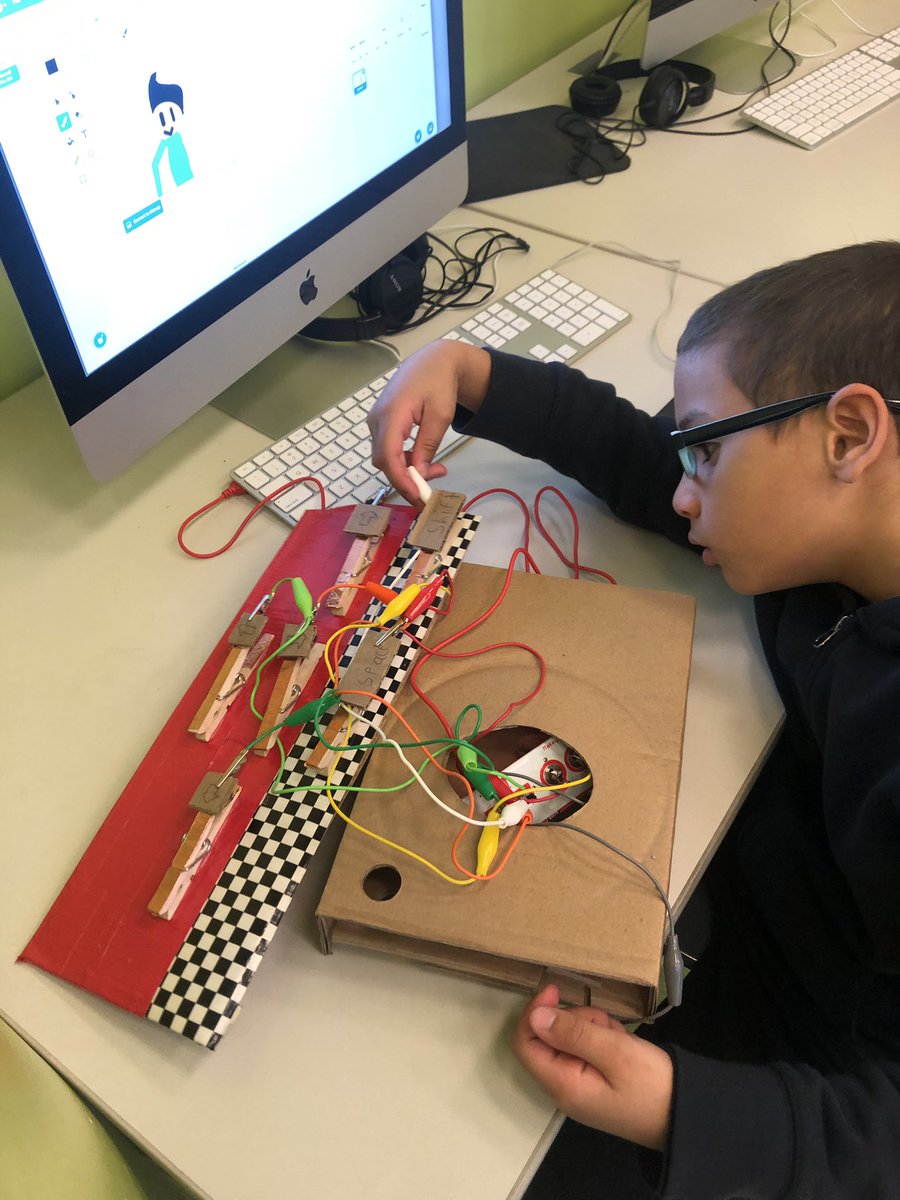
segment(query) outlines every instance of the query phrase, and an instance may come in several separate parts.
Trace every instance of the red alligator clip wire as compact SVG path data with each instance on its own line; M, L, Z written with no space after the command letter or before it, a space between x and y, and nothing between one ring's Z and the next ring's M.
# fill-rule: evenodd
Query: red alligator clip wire
M439 590L446 585L445 573L441 572L437 577L428 584L424 586L404 614L404 625L408 625L418 619L426 610L432 606Z

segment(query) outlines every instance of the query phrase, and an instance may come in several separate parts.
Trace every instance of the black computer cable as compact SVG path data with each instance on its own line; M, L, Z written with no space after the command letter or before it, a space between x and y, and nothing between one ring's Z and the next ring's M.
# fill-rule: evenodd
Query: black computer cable
M464 229L450 244L433 231L428 232L430 250L426 263L426 282L423 288L422 304L413 319L396 329L390 330L392 334L418 327L445 310L458 308L463 309L480 307L494 293L495 281L482 280L482 275L489 262L508 250L528 251L531 247L525 240L502 229L491 227ZM462 245L466 240L481 234L484 240L470 252ZM440 274L436 284L428 284L427 274L429 267ZM436 246L444 252L443 256L435 251Z

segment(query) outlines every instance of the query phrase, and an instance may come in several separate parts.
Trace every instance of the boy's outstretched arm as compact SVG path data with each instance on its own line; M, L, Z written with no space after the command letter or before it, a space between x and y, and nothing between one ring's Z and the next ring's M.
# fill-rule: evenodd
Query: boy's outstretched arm
M660 533L679 544L687 545L689 523L672 509L672 496L682 474L669 434L675 422L668 418L653 418L617 395L614 385L587 378L582 372L565 365L540 363L492 350L490 383L482 404L469 420L454 419L458 432L499 443L521 455L542 461L579 483L608 504L613 513L622 520Z
M543 989L529 1004L522 1015L513 1040L513 1049L521 1062L551 1096L562 1111L582 1123L655 1150L662 1150L667 1133L673 1086L673 1064L666 1051L629 1033L622 1025L597 1008L558 1009L559 991L552 985Z

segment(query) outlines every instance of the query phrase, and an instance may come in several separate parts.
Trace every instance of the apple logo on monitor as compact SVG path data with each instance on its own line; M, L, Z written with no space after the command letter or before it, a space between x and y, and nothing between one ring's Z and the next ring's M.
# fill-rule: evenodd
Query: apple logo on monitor
M299 296L304 305L311 303L317 297L318 291L315 279L315 275L311 273L311 270L307 270L306 276L301 283L299 287Z

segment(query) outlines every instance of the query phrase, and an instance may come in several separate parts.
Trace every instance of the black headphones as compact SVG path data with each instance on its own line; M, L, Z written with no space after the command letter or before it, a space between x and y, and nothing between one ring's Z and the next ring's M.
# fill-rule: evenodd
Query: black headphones
M322 317L313 320L301 330L301 336L330 341L359 341L373 339L401 329L412 319L423 300L426 261L431 253L427 235L422 235L363 281L353 293L362 315L348 318Z
M687 108L702 105L711 98L715 85L715 75L709 69L679 60L671 60L648 70L641 67L638 60L632 59L609 64L576 79L569 88L571 108L583 115L594 118L606 117L614 112L621 98L620 80L646 77L647 81L642 90L638 103L639 116L648 127L665 128L674 124Z

